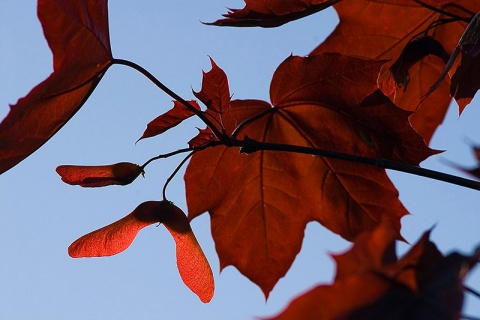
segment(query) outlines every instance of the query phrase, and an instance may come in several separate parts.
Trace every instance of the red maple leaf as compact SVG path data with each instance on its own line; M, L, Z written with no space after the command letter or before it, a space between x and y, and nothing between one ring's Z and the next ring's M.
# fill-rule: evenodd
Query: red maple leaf
M294 299L285 310L271 319L279 320L288 319L384 319L388 320L409 319L423 319L427 320L444 319L459 319L463 302L463 280L471 268L477 264L480 256L480 248L471 257L453 253L444 257L429 239L430 232L426 232L421 238L402 258L397 261L394 246L394 238L390 232L384 228L380 227L373 232L363 234L356 240L352 249L343 254L334 256L337 266L337 275L332 285L320 285Z
M94 231L81 237L71 244L68 249L69 255L74 258L87 257L98 257L115 255L125 250L129 247L140 230L154 223L162 223L171 234L176 243L177 266L181 277L185 284L205 303L212 299L214 292L214 278L209 264L191 228L187 218L180 208L167 201L148 201L139 205L127 216L109 225Z
M139 140L146 138L155 136L160 134L176 126L186 119L194 115L194 112L189 109L182 103L178 101L174 101L174 107L165 113L159 116L153 120L148 124L146 129L143 134ZM187 102L198 110L201 110L196 101Z
M333 51L364 58L392 60L384 69L383 74L380 78L382 87L395 103L403 109L416 112L411 117L412 125L424 138L428 142L436 129L443 119L451 100L449 93L449 81L444 81L436 92L418 106L424 96L439 77L445 65L445 59L444 52L451 54L467 25L467 21L480 9L480 5L477 1L459 0L445 1L431 0L427 1L385 0L367 0L354 2L342 1L334 6L339 16L340 23L331 35L310 54ZM398 74L389 70L393 65L405 58L405 49L410 43L424 37L428 37L436 42L440 48L436 49L423 45L421 49L417 47L417 54L423 54L411 63L404 66L403 71L408 73L409 82L398 81Z
M398 193L382 169L343 161L286 152L259 151L249 155L240 154L238 149L219 146L194 153L185 175L187 200L190 220L208 210L211 216L212 232L222 268L232 264L261 288L267 296L279 278L284 276L300 249L305 225L313 219L346 239L352 239L362 231L372 229L381 224L387 225L399 238L400 218L408 213L398 199ZM228 135L235 131L239 137L247 136L258 141L303 146L369 157L381 157L415 165L435 152L424 145L422 138L410 127L408 120L410 113L398 108L377 89L376 80L383 62L352 58L337 54L321 54L305 58L291 57L281 64L273 76L270 92L273 107L265 101L253 100L235 100L222 107L222 112L207 110L221 122ZM226 74L213 64L212 74L222 74L221 83L226 83ZM216 95L210 99L212 105L219 104L219 95L216 90Z
M3 173L27 157L42 145L62 127L78 110L88 98L111 63L112 59L109 39L107 5L107 0L77 0L73 1L61 0L38 0L38 16L42 25L46 39L53 53L53 72L48 78L38 85L26 96L17 102L0 125L0 147L2 151L0 158L0 173Z

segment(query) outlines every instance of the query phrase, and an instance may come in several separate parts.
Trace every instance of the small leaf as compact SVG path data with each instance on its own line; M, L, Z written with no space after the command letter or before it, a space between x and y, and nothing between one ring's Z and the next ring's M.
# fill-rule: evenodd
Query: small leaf
M174 101L174 107L165 113L161 115L153 120L148 124L146 129L142 136L139 140L146 138L155 136L160 134L176 126L186 119L194 115L194 112L178 101ZM197 102L192 100L193 101L189 101L190 104L200 111L200 107Z
M210 58L212 69L208 72L203 72L203 76L202 85L201 91L197 92L193 92L196 97L203 103L207 106L207 108L213 112L218 113L222 113L229 105L231 97L230 95L227 76L223 70L217 66L215 62Z
M214 134L210 128L202 129L197 128L199 132L197 135L188 142L189 147L192 148L198 147L204 145L209 142L215 140L216 140L216 138Z
M434 243L429 240L430 231L425 232L418 242L398 261L387 248L392 239L385 230L378 229L370 233L363 234L356 240L352 249L343 255L336 257L337 273L343 273L342 277L337 277L332 285L320 285L294 299L284 311L271 319L380 319L384 320L415 319L433 320L440 319L459 319L463 300L463 281L468 272L477 264L480 254L479 248L472 256L464 256L457 253L453 253L445 257L439 252ZM390 257L386 259L382 256L386 251ZM350 269L347 273L339 271Z
M71 185L79 185L83 187L101 187L111 185L127 185L134 181L144 170L139 165L127 162L122 162L110 165L92 166L86 166L64 165L57 167L56 171L61 177L64 182Z
M473 167L469 168L466 168L450 161L442 160L447 162L447 164L456 169L466 173L476 178L476 179L480 179L480 146L472 146L473 152L475 157L477 161L477 165Z
M223 15L226 19L221 19L211 23L205 23L208 25L225 26L246 27L277 27L294 20L296 20L321 11L340 1L341 0L296 0L292 1L276 0L245 0L246 6L242 9L229 9L228 13Z
M69 255L74 258L85 257L98 257L115 255L127 249L131 244L140 230L145 227L158 222L163 224L171 234L176 244L176 250L177 266L183 282L205 303L209 302L214 294L214 278L209 264L191 228L188 220L182 210L169 201L148 201L139 205L127 216L113 223L81 237L71 244L68 250Z

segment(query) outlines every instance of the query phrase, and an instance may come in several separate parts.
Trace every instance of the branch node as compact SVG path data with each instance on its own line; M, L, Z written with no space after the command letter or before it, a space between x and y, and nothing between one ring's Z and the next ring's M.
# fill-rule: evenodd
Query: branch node
M240 153L251 154L259 150L257 141L248 137L249 136L245 136L243 140L241 142L240 149Z

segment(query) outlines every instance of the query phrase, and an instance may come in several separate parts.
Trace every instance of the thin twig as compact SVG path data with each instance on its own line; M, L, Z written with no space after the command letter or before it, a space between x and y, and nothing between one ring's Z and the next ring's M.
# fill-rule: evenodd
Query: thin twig
M241 147L241 152L248 153L252 153L260 150L281 151L291 152L315 155L331 158L361 163L387 169L408 173L457 185L480 191L480 182L459 177L432 170L379 158L370 158L337 152L329 151L308 147L272 143L258 142L247 137L243 140L239 140L234 137L230 137L219 131L211 121L204 114L171 90L162 83L149 72L139 65L130 61L121 59L113 59L112 63L124 65L128 66L138 71L144 75L158 87L173 98L180 102L193 112L208 126L219 140L197 148L186 148L165 154L160 155L152 158L142 165L142 169L153 161L162 158L166 158L178 154L191 151L199 151L212 146L220 145ZM193 153L193 152L183 160L180 165L174 172L167 182L164 188L164 193L167 184L170 180ZM251 120L247 120L234 130L236 135L244 126L249 124ZM421 0L413 0L416 2L422 4Z
M241 130L246 126L256 120L264 116L269 113L273 112L277 109L273 108L269 108L271 109L266 109L265 111L261 112L256 115L249 118L240 123L233 131L231 135L233 138L237 138L236 137Z
M204 150L204 149L215 146L222 145L223 143L219 141L212 141L202 146L191 148L185 148L181 149L171 152L163 154L153 157L144 163L141 167L142 170L149 164L153 161L170 157L179 154L187 152L198 151Z
M111 64L115 64L124 65L130 67L141 73L146 77L159 88L174 99L180 102L202 120L212 131L219 140L224 141L227 145L230 138L223 133L219 131L215 125L205 116L203 112L197 109L192 105L174 92L166 86L154 76L150 72L139 65L135 63L128 60L120 59L113 59Z
M166 195L166 189L168 185L180 169L185 163L195 152L196 151L193 151L185 157L176 168L172 173L167 179L162 190L163 200L167 200Z
M450 7L455 8L468 14L473 17L476 13L458 4L452 3L446 3L443 7L445 8Z
M141 167L142 170L149 164L153 161L160 159L167 158L178 154L192 151L192 149L188 148L185 148L164 154L161 154L157 156L153 157L144 163Z
M460 21L463 21L469 23L471 19L472 18L467 18L459 16L449 12L435 7L427 4L422 1L418 0L415 0L413 1L430 10L456 19Z

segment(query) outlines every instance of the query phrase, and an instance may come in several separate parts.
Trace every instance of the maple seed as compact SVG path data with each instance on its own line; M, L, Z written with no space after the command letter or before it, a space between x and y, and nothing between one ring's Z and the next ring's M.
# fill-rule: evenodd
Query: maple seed
M56 170L64 182L71 185L79 185L83 187L101 187L111 185L126 185L132 183L139 175L144 173L143 168L136 164L126 162L116 163L116 164L96 166L87 166L65 165L59 166Z

